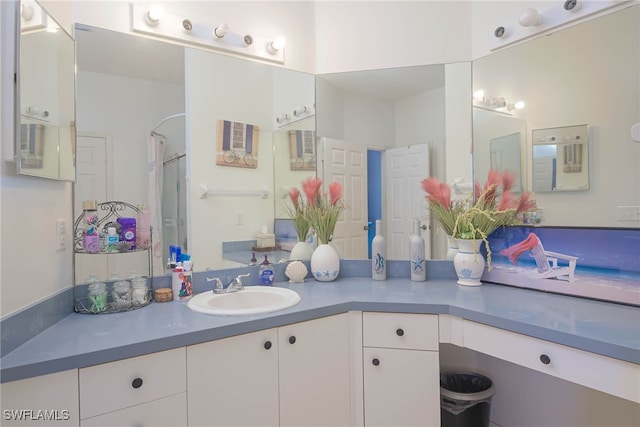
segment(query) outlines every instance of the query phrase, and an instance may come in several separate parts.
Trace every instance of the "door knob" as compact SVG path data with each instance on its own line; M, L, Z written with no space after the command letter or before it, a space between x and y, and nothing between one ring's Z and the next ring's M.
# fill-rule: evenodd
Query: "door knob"
M267 350L269 350L272 346L272 345L271 341L266 341L264 344L264 348Z
M375 358L372 360L372 364L375 366L379 366L380 362L379 359Z

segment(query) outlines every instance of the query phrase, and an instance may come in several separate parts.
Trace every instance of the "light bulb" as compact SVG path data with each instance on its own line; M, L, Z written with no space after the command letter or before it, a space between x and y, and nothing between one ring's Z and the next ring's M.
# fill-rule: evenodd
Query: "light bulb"
M267 44L267 51L271 54L275 54L285 46L285 40L283 37L279 37Z
M282 124L288 121L289 119L288 113L287 115L286 113L276 117L276 119L277 123Z
M542 24L543 20L543 16L538 13L536 9L528 8L523 11L519 18L519 22L522 26L526 27L535 26Z
M474 100L478 101L479 102L484 102L484 90L480 89L474 92L473 95Z
M523 109L525 106L525 102L523 101L519 101L514 104L515 109Z
M156 5L150 8L145 15L145 22L150 26L156 26L160 20L163 14L163 10L162 7Z
M213 31L213 37L217 39L221 39L228 33L229 29L228 25L226 23L222 23L217 26Z
M309 111L307 107L305 106L300 106L296 108L295 108L293 112L293 113L295 117L299 117L305 114Z
M21 15L24 20L28 21L32 19L34 14L34 10L32 6L28 4L22 3L21 6Z

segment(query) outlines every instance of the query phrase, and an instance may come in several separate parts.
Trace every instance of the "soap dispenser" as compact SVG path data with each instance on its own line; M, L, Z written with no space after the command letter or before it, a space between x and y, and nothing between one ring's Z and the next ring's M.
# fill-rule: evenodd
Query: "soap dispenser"
M263 286L272 286L274 279L274 272L273 265L269 261L267 255L265 255L264 260L260 266L260 284Z

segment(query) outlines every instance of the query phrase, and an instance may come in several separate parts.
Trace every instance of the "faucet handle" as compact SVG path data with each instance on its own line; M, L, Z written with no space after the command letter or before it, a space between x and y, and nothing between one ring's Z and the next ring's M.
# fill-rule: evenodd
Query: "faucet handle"
M213 289L214 294L215 293L219 293L223 292L224 288L224 287L220 279L218 278L206 278L207 283L208 282L215 281Z
M245 274L241 274L236 277L234 281L234 284L235 282L237 286L241 288L243 286L242 282L242 278L247 277L248 277L252 274L251 273L247 273Z

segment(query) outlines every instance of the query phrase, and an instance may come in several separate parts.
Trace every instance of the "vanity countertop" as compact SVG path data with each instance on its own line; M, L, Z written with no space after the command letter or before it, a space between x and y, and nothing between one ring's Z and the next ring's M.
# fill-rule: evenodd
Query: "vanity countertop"
M640 364L640 308L487 283L477 287L458 286L453 280L433 280L417 282L399 278L373 282L370 278L340 278L333 282L318 282L310 278L301 284L277 283L275 285L295 289L303 299L297 305L274 313L238 316L219 316L197 313L188 308L186 302L153 303L143 309L108 315L71 314L0 359L2 382L83 367L303 321L353 310L408 313L447 314L633 363Z

